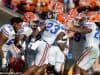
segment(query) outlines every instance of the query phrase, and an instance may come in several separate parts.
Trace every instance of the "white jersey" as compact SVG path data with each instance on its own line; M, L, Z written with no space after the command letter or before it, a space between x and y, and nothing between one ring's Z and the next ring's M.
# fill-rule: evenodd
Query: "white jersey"
M4 25L0 28L0 32L4 33L2 34L4 35L8 38L7 42L4 44L9 45L10 45L14 43L15 36L15 32L13 28L10 24L6 24Z
M16 33L19 35L26 35L24 36L28 38L30 35L31 35L33 31L31 27L30 27L28 23L24 22L23 22L21 30L20 28L19 31ZM19 42L23 49L24 51L26 47L26 43L25 40L23 41L21 41Z
M91 31L93 32L91 32L87 34L86 35L86 42L87 40L86 45L88 47L98 47L100 40L100 31L98 27L97 27L95 23L89 22L88 22L84 25L87 25L85 26L93 30Z
M8 60L5 58L8 58L8 55L7 57L9 49L14 56L15 58L16 56L16 54L13 49L15 49L14 42L15 36L15 32L12 26L13 25L8 24L4 24L0 29L0 31L3 35L7 37L9 39L3 44L2 48L4 56L4 58L2 60L2 67L5 67L7 63Z
M92 29L92 32L86 34L86 44L85 44L87 48L84 49L86 50L83 50L81 57L78 61L77 63L80 68L87 71L88 70L92 67L96 60L97 59L99 58L100 54L99 44L100 42L100 31L98 27L97 27L95 23L89 22L88 21L85 25L87 26L85 27L89 27L87 28Z
M50 20L46 20L46 28L41 36L43 40L47 41L49 44L53 44L57 36L60 32L65 32L64 29L63 25L60 24L59 21L58 21L54 19L48 19Z
M20 28L18 32L16 33L21 35L22 34L23 34L27 37L29 37L32 33L33 31L31 27L25 22L23 22L23 25L21 29Z

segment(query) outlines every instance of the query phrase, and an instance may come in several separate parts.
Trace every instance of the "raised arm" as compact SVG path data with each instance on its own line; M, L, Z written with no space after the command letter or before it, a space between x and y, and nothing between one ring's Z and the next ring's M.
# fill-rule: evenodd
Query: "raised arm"
M89 28L85 26L84 27L73 25L75 24L71 22L67 22L67 25L70 31L72 31L82 33L87 34L85 33L90 33L92 30Z

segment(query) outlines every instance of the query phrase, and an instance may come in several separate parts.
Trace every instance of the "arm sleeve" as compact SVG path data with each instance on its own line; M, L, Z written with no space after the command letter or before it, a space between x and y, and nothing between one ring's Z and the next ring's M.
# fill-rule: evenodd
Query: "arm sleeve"
M2 32L4 36L9 37L7 38L14 36L15 35L14 28L13 30L12 26L8 25L4 25L1 30L1 32Z

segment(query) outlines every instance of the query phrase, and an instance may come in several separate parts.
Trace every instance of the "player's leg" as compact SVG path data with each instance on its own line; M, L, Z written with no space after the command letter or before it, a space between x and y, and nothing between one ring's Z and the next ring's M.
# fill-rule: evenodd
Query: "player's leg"
M8 59L10 58L10 56L8 57L8 56L9 51L8 53L9 50L11 48L5 45L2 47L2 48L4 56L2 59L2 67L1 65L2 69L7 67L8 63Z
M37 69L36 73L35 71L33 75L39 75L43 74L44 75L45 71L47 67L47 64L45 64L41 66Z
M6 68L8 63L7 62L7 58L6 58L8 51L3 51L4 57L3 59L2 57L2 69L5 68Z
M65 58L64 54L62 52L59 47L56 47L56 57L55 70L58 74L63 74L64 70L64 66Z
M81 55L80 59L77 63L78 67L82 68L81 69L81 73L84 73L82 74L87 75L87 70L89 70L92 66L96 60L99 56L99 49L94 47L90 47L92 48L88 48L84 51L83 52L82 57Z
M55 68L55 74L59 75L63 75L64 73L64 63L56 63Z
M50 46L46 41L42 40L41 41L41 42L37 49L38 52L35 59L35 65L36 65L40 68L33 74L38 75L45 71L46 68L48 63L48 54Z
M46 69L47 74L54 74L55 70L54 65L55 67L56 59L56 45L55 47L54 45L50 47L48 54L48 59L47 57L48 61L47 70Z
M31 75L34 71L35 73L38 68L38 65L35 65L35 59L34 62L33 66L29 67L22 75ZM39 48L40 41L35 41L37 42L30 42L28 46L29 49L35 51L37 51L38 46ZM32 61L31 62L32 64Z

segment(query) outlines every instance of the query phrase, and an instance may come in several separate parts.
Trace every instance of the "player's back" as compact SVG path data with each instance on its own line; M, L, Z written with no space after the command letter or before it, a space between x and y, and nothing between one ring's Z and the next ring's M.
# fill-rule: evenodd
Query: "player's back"
M61 23L55 19L48 19L50 20L46 20L46 27L41 37L42 37L42 39L46 41L50 44L53 44L57 36L60 32L64 32L64 28L63 25L59 24Z

